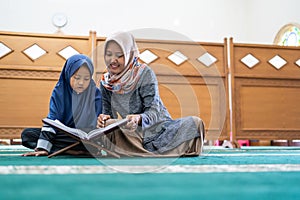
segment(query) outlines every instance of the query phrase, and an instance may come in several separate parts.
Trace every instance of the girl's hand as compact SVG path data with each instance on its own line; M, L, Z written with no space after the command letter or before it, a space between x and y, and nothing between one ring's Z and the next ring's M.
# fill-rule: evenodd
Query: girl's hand
M97 128L104 128L106 125L106 121L109 119L111 119L110 115L101 114L98 116L97 123Z
M36 148L34 152L29 152L22 155L23 156L47 156L50 154L45 150L37 149Z

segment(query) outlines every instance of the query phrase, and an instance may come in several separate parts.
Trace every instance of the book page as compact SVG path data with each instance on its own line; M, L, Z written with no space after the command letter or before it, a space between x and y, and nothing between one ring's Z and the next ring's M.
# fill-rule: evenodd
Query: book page
M101 128L95 129L87 133L80 129L72 128L69 127L65 125L58 120L53 120L46 118L45 117L42 121L46 124L47 124L62 131L70 134L78 138L87 140L96 139L96 138L113 131L114 130L118 129L121 126L126 124L127 123L127 119L125 119L119 120L114 123L109 125L104 128Z
M128 120L126 119L122 119L117 121L116 122L109 125L103 128L101 128L95 129L89 132L87 136L88 139L96 139L96 138L113 131L117 129L121 126L126 124Z
M86 133L83 131L79 129L73 128L71 128L65 125L61 122L58 120L53 120L46 118L42 120L44 121L43 122L51 126L60 130L71 134L81 139L87 139L87 133Z

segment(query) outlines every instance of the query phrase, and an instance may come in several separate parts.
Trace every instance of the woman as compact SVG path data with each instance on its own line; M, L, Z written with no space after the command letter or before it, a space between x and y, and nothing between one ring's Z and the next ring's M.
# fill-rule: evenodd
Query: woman
M119 117L128 119L129 121L125 128L108 135L104 143L106 147L121 155L132 156L195 156L200 154L202 150L205 129L202 121L199 117L191 116L173 120L160 98L156 76L150 67L144 64L138 63L138 49L134 38L130 33L124 32L113 35L105 40L104 52L104 56L106 67L108 72L103 75L100 87L103 99L103 113L98 118L98 126L103 127Z
M81 54L76 54L67 59L62 71L59 79L52 93L50 100L50 109L47 118L54 120L58 120L67 126L74 128L84 129L84 130L89 131L96 128L98 115L102 112L102 99L100 91L96 86L92 78L94 67L89 57ZM57 151L75 142L75 140L63 133L58 132L45 124L42 128L29 128L24 130L21 135L23 147L24 146L35 150L35 152L30 152L23 155L25 156L44 156ZM83 152L87 152L86 148L82 144L76 146L74 149L67 151L72 154L75 154Z

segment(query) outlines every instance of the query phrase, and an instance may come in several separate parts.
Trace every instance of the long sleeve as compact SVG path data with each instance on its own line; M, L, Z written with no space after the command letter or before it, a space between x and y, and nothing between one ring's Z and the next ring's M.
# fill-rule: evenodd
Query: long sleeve
M145 71L145 73L142 78L141 83L142 83L140 88L139 89L139 93L141 97L143 104L143 113L141 113L142 119L142 128L146 128L161 121L168 120L172 119L171 118L171 117L165 106L164 106L159 94L158 86L158 82L154 73L150 68L149 70Z
M47 125L44 125L41 130L40 136L37 143L37 148L41 148L47 150L49 153L53 145L52 142L56 135L56 133L54 129Z
M109 91L105 89L105 88L101 83L100 85L100 89L102 96L102 112L103 114L110 115L112 118L113 116L111 102L111 100L112 92Z

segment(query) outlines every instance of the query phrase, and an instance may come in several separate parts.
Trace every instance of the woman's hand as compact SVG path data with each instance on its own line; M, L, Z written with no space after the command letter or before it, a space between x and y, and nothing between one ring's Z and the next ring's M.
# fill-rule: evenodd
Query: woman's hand
M101 114L98 116L97 123L97 128L103 128L107 125L106 122L107 120L111 119L110 115Z
M35 151L33 152L29 152L22 155L23 156L47 156L50 154L45 150L39 149L35 149Z
M139 115L127 115L126 118L128 119L128 123L126 124L125 128L132 130L136 130L139 124L140 126L141 122L141 116Z

